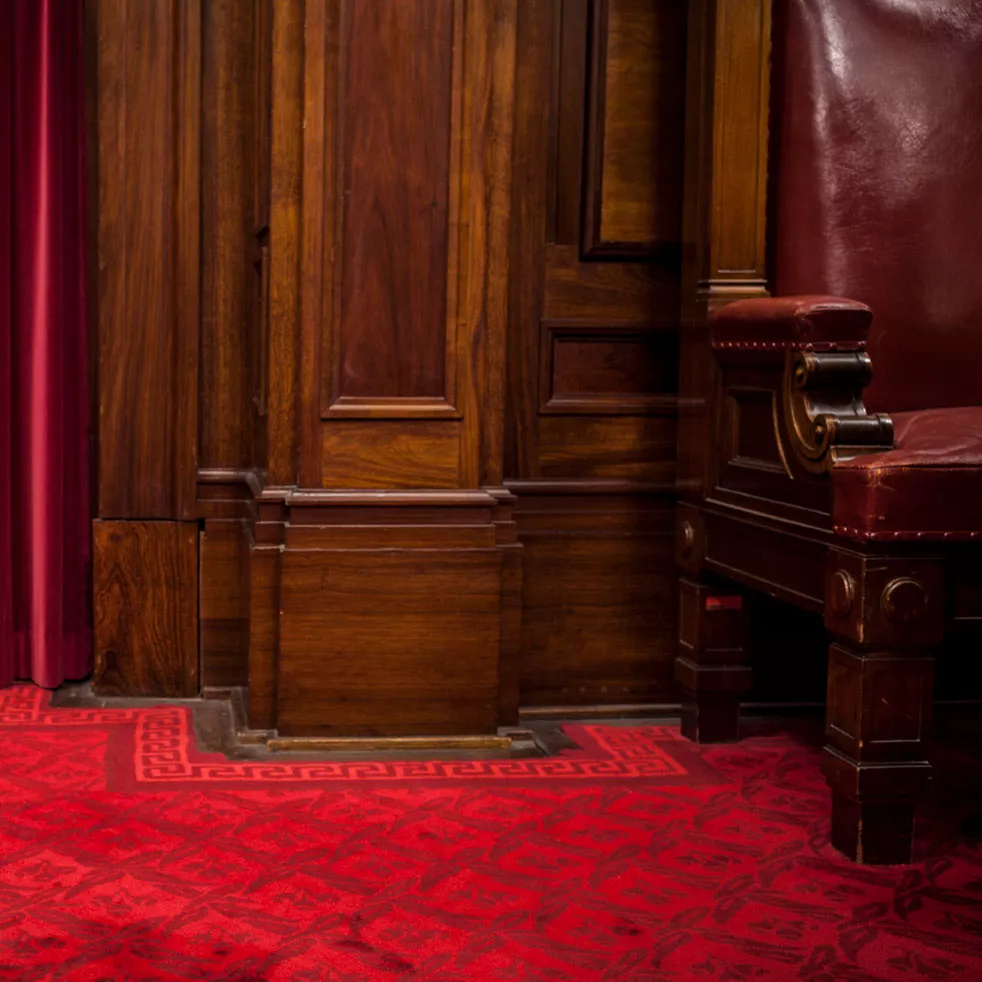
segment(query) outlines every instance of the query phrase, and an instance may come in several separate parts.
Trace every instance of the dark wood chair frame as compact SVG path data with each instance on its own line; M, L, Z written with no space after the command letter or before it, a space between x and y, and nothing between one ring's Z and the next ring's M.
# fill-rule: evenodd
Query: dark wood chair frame
M770 1L756 0L743 4L738 18L723 0L693 0L690 4L685 278L680 431L680 502L677 518L677 560L680 571L680 648L675 675L684 693L683 732L697 742L737 740L740 701L751 681L744 653L744 591L758 591L822 616L830 636L823 769L832 791L831 837L834 848L861 864L905 863L911 860L915 806L929 784L934 654L948 631L982 615L981 545L915 540L861 541L838 536L832 527L832 469L838 460L892 446L890 418L866 414L861 397L873 369L861 342L812 350L790 337L785 342L711 342L711 312L734 300L767 296L764 250ZM756 208L730 207L736 195L758 203Z

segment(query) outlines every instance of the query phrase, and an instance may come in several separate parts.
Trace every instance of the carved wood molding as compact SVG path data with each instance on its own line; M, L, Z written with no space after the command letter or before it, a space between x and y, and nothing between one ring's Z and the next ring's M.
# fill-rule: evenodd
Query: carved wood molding
M862 401L862 392L871 379L872 369L869 357L865 352L827 352L793 351L786 355L783 390L785 425L790 445L799 463L812 474L827 471L837 462L863 454L893 449L893 422L886 413L868 414Z
M673 415L678 408L677 385L678 338L674 326L657 323L611 322L595 319L543 319L540 324L539 413L550 415Z

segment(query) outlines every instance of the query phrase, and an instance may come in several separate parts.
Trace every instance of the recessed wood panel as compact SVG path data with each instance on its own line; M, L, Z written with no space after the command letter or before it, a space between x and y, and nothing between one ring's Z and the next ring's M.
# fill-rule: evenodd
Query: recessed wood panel
M545 413L608 415L617 414L632 415L659 412L674 412L676 406L677 372L677 335L674 330L634 324L608 324L578 321L558 322L543 321L542 329L541 411Z
M198 693L198 615L197 524L172 522L96 521L93 527L93 585L95 616L94 633L95 658L94 685L96 692L103 695L189 697Z
M301 253L301 307L299 380L299 484L310 487L338 469L320 458L327 444L321 428L341 427L336 440L347 443L346 423L403 420L453 421L459 442L458 483L468 487L501 483L501 408L504 397L504 336L506 320L508 234L516 0L335 0L305 5ZM393 486L447 487L448 468L439 462L437 476L421 477L417 467ZM414 431L446 444L448 429Z
M407 551L385 552L287 552L283 556L280 638L278 726L281 734L381 736L494 733L498 712L498 656L501 590L500 553L493 550L463 554Z
M342 4L341 173L343 212L337 395L352 397L439 397L445 394L448 239L454 0L415 0L411 3L350 0Z
M775 403L776 395L772 390L754 389L731 389L729 394L732 431L731 445L728 449L729 459L739 458L743 461L774 465L784 474L786 464L782 457L777 437L777 411Z
M768 113L770 3L753 3L748 5L721 4L718 8L717 36L729 38L727 57L718 61L716 67L716 98L722 103L712 123L715 133L715 169L718 175L712 184L714 219L712 227L712 275L724 278L761 278L764 271L764 243L766 180L766 142Z
M202 236L209 246L202 251L201 292L199 467L246 467L253 463L254 397L253 361L258 345L254 299L257 295L251 245L254 232L255 203L256 123L256 16L258 4L245 0L227 0L203 5L201 215Z
M323 428L323 486L337 488L451 488L459 486L460 447L458 423L447 421L352 420L325 424Z
M583 249L586 254L624 255L677 250L681 238L685 65L686 5L675 0L592 0L588 117L586 130L587 156Z
M560 397L622 394L626 396L642 396L649 388L657 364L647 338L636 337L616 338L595 337L591 338L556 338L553 347L553 394Z

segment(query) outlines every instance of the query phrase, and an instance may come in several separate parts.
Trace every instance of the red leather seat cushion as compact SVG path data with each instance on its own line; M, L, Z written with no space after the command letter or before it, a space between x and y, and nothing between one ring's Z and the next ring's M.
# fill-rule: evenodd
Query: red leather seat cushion
M834 523L838 534L857 539L957 539L982 538L982 407L956 407L891 414L895 429L895 450L860 456L834 467Z

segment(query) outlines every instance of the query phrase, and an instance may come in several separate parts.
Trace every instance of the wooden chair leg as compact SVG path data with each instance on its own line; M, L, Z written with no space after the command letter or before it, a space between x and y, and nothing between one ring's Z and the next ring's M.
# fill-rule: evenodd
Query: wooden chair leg
M929 748L933 699L933 649L942 641L944 629L944 562L925 556L882 555L838 547L829 552L826 580L825 624L836 640L830 648L823 767L832 791L832 843L836 849L860 864L904 864L912 858L915 808L930 782Z
M750 686L750 668L744 664L744 618L742 596L733 589L700 579L681 578L680 585L679 655L675 664L675 676L682 689L682 734L697 743L733 742L739 739L739 712L741 696Z
M832 790L831 836L833 847L857 863L874 865L910 863L912 857L915 810L929 783L932 769L927 756L933 695L933 658L925 651L864 650L834 643L830 650L826 728L827 743L823 756L823 769Z

